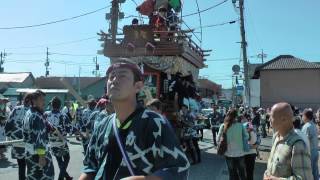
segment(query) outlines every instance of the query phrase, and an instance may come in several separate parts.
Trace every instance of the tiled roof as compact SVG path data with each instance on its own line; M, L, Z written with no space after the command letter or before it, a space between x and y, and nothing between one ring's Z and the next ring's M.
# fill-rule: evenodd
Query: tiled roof
M221 90L221 85L215 83L207 79L198 79L199 87L202 88L210 89L217 92L219 91L220 88Z
M320 69L320 64L309 62L299 58L297 58L291 55L281 55L277 57L266 63L259 68L261 70L281 70L300 69Z
M36 87L46 89L65 89L65 86L60 82L61 77L40 77L35 80ZM93 84L105 78L101 77L80 77L80 88L83 89L84 89ZM78 77L64 77L65 80L71 85L75 87L78 86L78 81L79 81Z
M25 81L29 76L32 76L33 77L31 73L29 72L23 72L21 73L0 73L0 82L3 83L21 83Z

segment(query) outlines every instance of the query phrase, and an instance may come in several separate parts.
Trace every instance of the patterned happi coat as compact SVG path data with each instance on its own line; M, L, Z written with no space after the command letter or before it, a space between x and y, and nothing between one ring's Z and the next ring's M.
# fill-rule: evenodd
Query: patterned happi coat
M71 133L72 129L71 121L69 119L67 115L59 111L46 111L44 115L46 119L50 125L53 129L53 132L49 134L50 148L53 155L56 156L60 157L69 154L69 149L67 144L66 137L68 133ZM60 139L60 138L55 131L59 131L61 134L65 139Z
M88 129L90 134L92 134L94 130L98 125L104 117L108 116L108 113L104 110L101 111L97 110L93 112L89 118L89 121L87 122L86 129Z
M43 113L35 108L31 108L27 113L23 121L23 133L26 151L27 176L29 180L54 180L54 169L52 161L52 157L50 153L48 145L49 145L49 132L51 128L47 122L44 118ZM39 154L44 154L46 158L46 164L43 168L39 166Z
M6 136L11 140L18 140L23 139L23 119L24 119L27 112L30 108L23 105L19 106L17 106L12 110L10 114L7 122L5 126L5 128ZM17 144L13 144L13 148L11 150L11 155L13 159L21 159L25 158L25 144L23 143L19 143Z
M82 113L81 118L79 124L80 132L84 133L86 132L88 123L90 122L89 119L91 115L94 111L89 109L90 108L87 108L83 110ZM90 139L89 138L87 139L82 139L82 141L83 145L87 145L88 144Z
M125 149L128 155L136 175L154 175L166 180L182 180L187 179L188 170L190 165L186 156L181 149L173 131L168 124L168 123L161 115L149 110L142 110L140 114L134 117L130 126L128 129L128 134L124 140ZM106 177L107 168L106 163L111 156L106 149L108 149L109 138L113 136L112 123L115 114L103 117L103 118L94 131L88 147L89 147L84 160L84 173L95 173L96 175L95 179L110 179L110 177ZM124 161L122 159L117 175L114 179L120 179L129 176L128 170Z

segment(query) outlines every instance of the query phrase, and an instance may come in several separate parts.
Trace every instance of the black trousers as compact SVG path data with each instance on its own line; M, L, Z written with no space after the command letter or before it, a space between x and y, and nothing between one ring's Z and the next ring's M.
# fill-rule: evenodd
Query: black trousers
M228 167L229 173L229 180L246 180L246 170L245 161L244 157L226 157L226 162Z
M200 139L202 142L203 138L203 129L198 129L197 131L198 135L200 132L201 136Z
M17 159L18 167L19 176L19 180L25 180L26 178L26 162L24 158L22 159Z
M184 140L184 142L186 146L187 150L187 154L191 157L192 161L192 164L195 164L201 162L201 154L200 149L198 144L198 140L195 138L190 139L192 138Z
M212 132L214 145L217 146L216 138L217 128L213 128L215 127L211 128Z
M59 179L64 179L65 177L69 177L69 175L66 170L68 166L70 159L70 155L68 152L68 154L61 156L55 156L57 160L60 171L59 175Z
M195 148L195 149L197 156L197 161L198 163L201 162L201 154L198 142L198 139L196 138L194 138L192 139L193 145Z
M247 154L249 155L245 155L246 172L247 174L247 180L253 180L254 176L254 170L255 164L256 154Z

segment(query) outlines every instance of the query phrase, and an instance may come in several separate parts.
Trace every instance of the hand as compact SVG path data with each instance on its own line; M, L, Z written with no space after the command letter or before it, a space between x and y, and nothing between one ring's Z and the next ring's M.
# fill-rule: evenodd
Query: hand
M122 180L161 180L161 178L156 176L132 176L130 177L129 177L121 179Z
M46 165L46 161L45 156L39 156L39 164L42 168L43 167Z
M264 175L264 179L262 180L279 180L279 178L274 176L272 176Z

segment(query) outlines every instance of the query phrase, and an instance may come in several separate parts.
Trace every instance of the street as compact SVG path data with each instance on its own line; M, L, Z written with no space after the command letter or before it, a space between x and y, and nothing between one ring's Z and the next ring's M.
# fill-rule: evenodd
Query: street
M223 157L216 155L216 149L213 147L211 130L204 130L204 139L202 142L198 142L202 151L202 163L191 166L189 177L190 180L228 180L228 171ZM70 139L70 146L69 144L71 160L68 167L68 171L70 175L77 179L81 173L83 156L82 151L82 147L80 143L74 139ZM17 164L15 160L11 159L10 154L9 147L6 155L9 159L0 161L0 176L5 179L15 180L18 176L18 168ZM257 160L256 164L255 173L255 179L260 180L262 179L264 170L266 169L266 161L267 155L265 151L269 151L271 142L269 137L263 140L261 146L261 153L262 160ZM54 158L55 176L57 180L59 171L57 163Z

